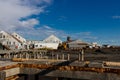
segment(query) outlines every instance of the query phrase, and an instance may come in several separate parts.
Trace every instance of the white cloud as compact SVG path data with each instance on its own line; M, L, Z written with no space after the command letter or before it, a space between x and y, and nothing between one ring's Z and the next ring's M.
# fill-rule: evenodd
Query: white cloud
M42 26L47 29L52 29L52 28L46 25Z
M107 44L112 45L120 45L120 44L119 44L120 40L116 39L107 39L103 40L104 39L97 41L102 44Z
M87 36L91 35L91 32L81 32L77 33L74 34L81 36L82 35L83 37L83 35Z
M36 29L32 28L23 28L25 29L21 28L20 28L17 30L15 31L25 37L27 39L34 40L38 40L43 39L52 34L56 35L57 36L62 39L64 38L62 37L66 35L66 33L65 32L61 30L53 29L52 27L45 25Z
M91 34L93 33L89 32L81 32L77 33L71 34L71 37L74 39L80 39L85 40L90 42L93 41L94 41L98 38L95 36Z
M118 15L116 16L112 16L113 19L120 19L120 16Z
M40 40L38 39L43 39L52 34L53 34L59 37L60 38L65 40L67 36L71 36L74 39L82 39L82 38L84 39L86 37L92 38L94 37L91 37L91 33L90 32L86 32L74 33L69 34L64 31L55 29L51 27L46 25L42 26L40 26L40 27L36 29L35 27L34 29L34 25L40 24L40 23L37 19L33 18L30 18L26 20L21 20L21 18L23 18L33 15L39 14L43 12L45 12L45 10L44 10L46 6L51 4L53 0L0 0L0 29L3 30L7 31L8 32L12 32L14 31L20 34L24 37L28 39L35 39ZM68 18L64 16L60 16L59 20L66 21L67 19Z
M34 14L38 14L42 12L44 12L44 8L49 2L49 5L52 0L48 0L48 2L44 0L0 0L0 28L1 30L10 31L15 31L15 29L21 26L19 23L21 18L24 18ZM22 21L21 23L25 24L26 26L27 24L27 23ZM36 20L32 21L33 22ZM38 6L39 4L39 8Z
M49 4L52 3L50 2L54 0L52 0L42 0L45 2Z
M29 19L24 21L20 21L20 23L22 27L26 27L30 28L34 26L35 25L39 24L39 21L37 19L31 18L33 19Z
M58 21L60 21L64 22L68 21L66 16L59 16Z

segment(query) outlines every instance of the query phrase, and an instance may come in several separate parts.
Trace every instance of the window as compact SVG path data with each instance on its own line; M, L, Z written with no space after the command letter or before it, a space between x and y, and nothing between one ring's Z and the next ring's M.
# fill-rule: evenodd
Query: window
M42 45L39 46L42 47Z
M38 45L35 45L35 47L38 47Z
M15 42L12 43L15 45Z
M11 42L8 43L11 44Z
M2 38L2 33L0 33L0 38Z
M3 38L5 38L5 35L3 35Z
M7 42L7 46L9 44L8 40Z

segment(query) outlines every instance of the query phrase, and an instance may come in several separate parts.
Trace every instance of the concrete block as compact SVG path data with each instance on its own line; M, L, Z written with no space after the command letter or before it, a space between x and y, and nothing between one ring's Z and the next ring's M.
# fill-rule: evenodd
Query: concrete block
M6 74L6 72L2 71L0 71L0 80L5 80Z

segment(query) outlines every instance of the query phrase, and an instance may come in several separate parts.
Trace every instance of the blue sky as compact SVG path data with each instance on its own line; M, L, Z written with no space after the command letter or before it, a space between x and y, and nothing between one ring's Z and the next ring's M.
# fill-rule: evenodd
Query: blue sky
M29 39L37 40L41 40L52 34L53 34L59 37L60 39L65 40L67 36L71 36L72 39L79 39L90 42L97 42L101 44L107 44L116 45L120 45L120 20L120 1L118 0L29 0L19 0L19 3L17 0L13 0L9 1L10 0L6 0L6 2L3 0L1 0L0 3L5 4L2 6L0 4L0 8L1 6L3 10L2 12L4 12L0 17L3 16L6 11L5 12L4 11L4 7L9 6L9 10L11 6L11 10L13 8L12 5L16 6L16 7L12 13L6 14L10 18L3 20L3 21L1 25L6 27L5 31L9 31L13 32L14 31L20 34L26 38ZM7 21L9 21L9 25L13 26L11 27L7 27L5 26L9 26L3 23ZM14 11L17 10L22 11L18 13ZM1 31L3 29L5 28L1 27ZM13 1L14 1L14 3L12 2L11 4L11 1ZM13 16L16 16L14 19ZM17 24L15 23L19 23L19 25Z
M93 40L94 41L100 40L98 41L102 43L118 44L118 43L120 40L120 29L119 31L120 25L120 3L119 5L120 1L118 0L54 0L54 2L47 8L48 12L49 13L44 13L40 15L40 19L42 24L47 24L47 25L52 27L58 29L62 30L71 35L71 34L85 32L85 33L88 32L90 33L88 37L89 38L85 38L81 37L86 40L89 41ZM79 35L78 38L80 38ZM89 40L86 39L91 39Z

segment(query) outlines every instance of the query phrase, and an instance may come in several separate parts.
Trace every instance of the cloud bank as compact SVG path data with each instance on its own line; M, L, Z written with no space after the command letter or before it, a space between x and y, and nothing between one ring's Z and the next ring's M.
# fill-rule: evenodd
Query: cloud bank
M1 30L10 31L14 31L18 28L22 26L26 26L27 24L27 27L30 21L32 24L33 25L37 23L33 23L36 21L38 20L32 19L26 21L22 21L21 23L20 19L23 18L33 15L39 14L43 12L44 12L45 5L46 6L50 4L52 0L0 0L0 28ZM31 23L30 26L31 28Z
M113 19L120 19L120 16L116 15L118 16L112 16Z
M14 32L14 31L19 33L23 35L21 36L25 36L30 39L35 37L38 36L42 38L51 34L56 34L54 35L60 36L61 33L62 38L67 36L67 35L64 31L60 30L54 29L53 28L46 25L41 26L37 28L34 28L35 25L39 25L40 23L40 21L35 18L31 18L24 20L20 20L23 18L24 18L28 17L32 15L36 15L41 13L45 11L45 7L49 5L54 1L52 0L0 0L0 30L3 30L9 32Z
M50 5L53 1L54 0L0 0L0 30L3 30L9 32L16 32L18 33L27 39L36 40L38 40L43 39L52 34L53 34L57 36L62 39L66 39L67 36L71 36L73 39L77 39L81 38L86 39L93 39L96 37L92 37L90 32L86 32L74 33L69 34L62 30L55 29L51 27L46 25L47 24L43 25L39 26L40 27L35 28L35 25L40 25L40 21L35 18L31 18L25 19L24 18L26 18L32 15L37 15L43 13L41 12L45 12L45 8ZM60 16L59 20L66 21L67 18L63 16ZM22 19L23 17L23 20L20 19Z

